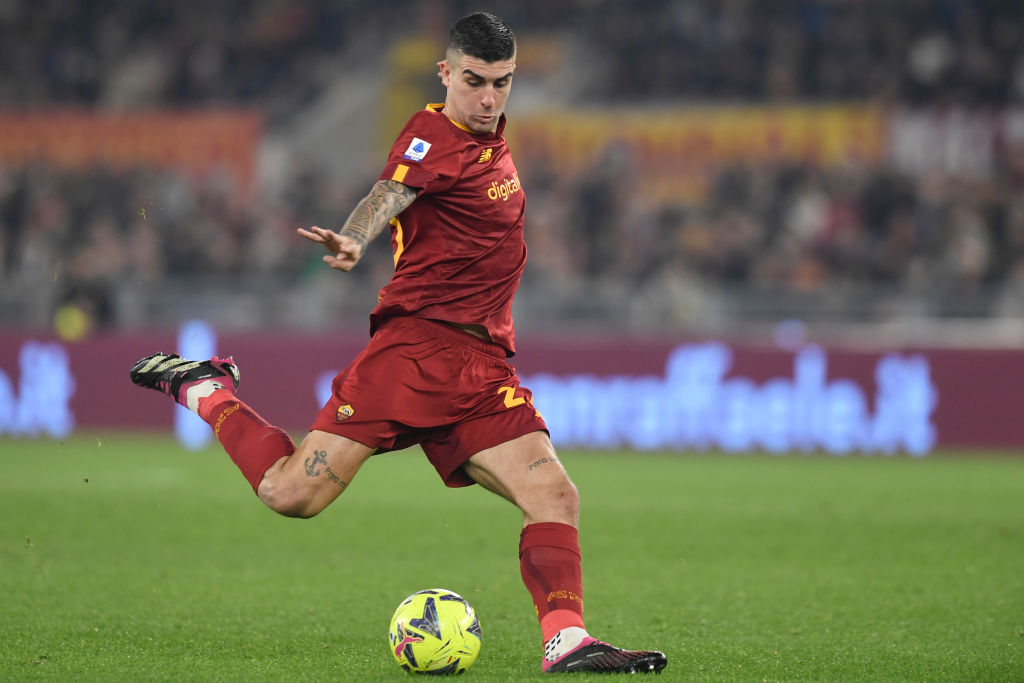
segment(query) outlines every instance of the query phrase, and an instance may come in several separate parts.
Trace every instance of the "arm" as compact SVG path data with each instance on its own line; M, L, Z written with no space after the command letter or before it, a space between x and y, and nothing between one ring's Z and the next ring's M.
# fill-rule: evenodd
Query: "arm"
M339 233L314 226L307 230L302 228L297 230L300 236L323 245L330 253L322 258L330 267L345 271L351 270L362 256L368 243L387 227L392 219L406 209L417 198L417 190L393 180L382 180L375 183L368 194L355 207Z

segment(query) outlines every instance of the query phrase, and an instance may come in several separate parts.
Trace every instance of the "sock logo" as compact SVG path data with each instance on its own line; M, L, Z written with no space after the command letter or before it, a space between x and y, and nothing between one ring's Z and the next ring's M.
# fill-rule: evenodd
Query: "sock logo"
M549 591L547 598L549 604L556 600L568 600L576 602L582 607L583 601L581 597L572 591L564 590Z
M221 427L226 418L235 412L240 408L240 404L235 403L221 412L216 421L214 427L215 436L219 438Z

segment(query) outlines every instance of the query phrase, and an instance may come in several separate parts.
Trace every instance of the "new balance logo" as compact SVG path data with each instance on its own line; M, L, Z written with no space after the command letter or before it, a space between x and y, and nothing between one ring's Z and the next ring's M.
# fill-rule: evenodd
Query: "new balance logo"
M486 148L481 154L479 158L477 163L486 163L491 159L492 155L492 148Z

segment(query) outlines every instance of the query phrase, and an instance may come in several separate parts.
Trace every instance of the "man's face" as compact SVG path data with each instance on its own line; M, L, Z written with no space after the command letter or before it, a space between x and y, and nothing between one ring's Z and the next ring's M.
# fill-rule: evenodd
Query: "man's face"
M494 131L503 112L510 89L512 76L515 66L515 58L491 63L456 51L449 51L446 59L438 63L442 83L448 88L444 111L451 120L476 134L482 134Z

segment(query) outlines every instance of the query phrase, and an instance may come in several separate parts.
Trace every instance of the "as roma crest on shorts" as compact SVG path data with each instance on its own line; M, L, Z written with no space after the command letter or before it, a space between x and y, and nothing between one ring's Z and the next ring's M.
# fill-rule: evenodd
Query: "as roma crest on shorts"
M344 404L339 406L336 413L336 422L343 422L354 414L354 410L352 406L348 404Z

